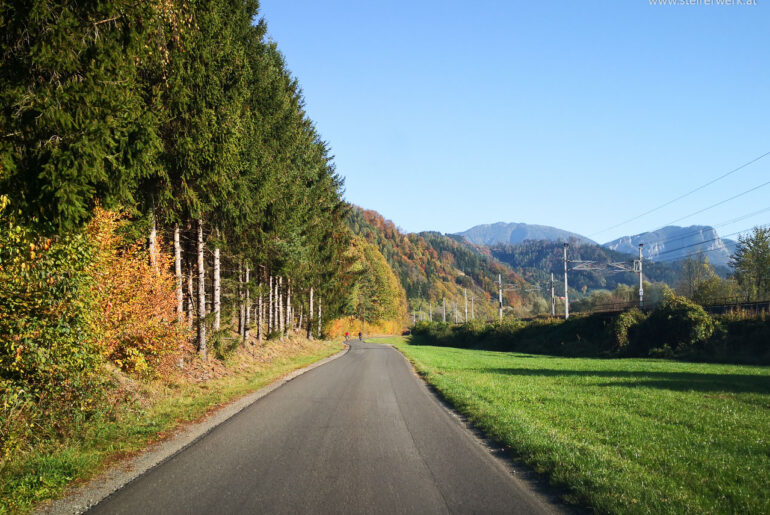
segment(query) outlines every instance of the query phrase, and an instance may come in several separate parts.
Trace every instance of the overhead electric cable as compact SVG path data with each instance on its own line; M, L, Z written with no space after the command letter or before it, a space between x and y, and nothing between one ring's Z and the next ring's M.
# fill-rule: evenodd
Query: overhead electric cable
M766 182L729 198L716 203L695 212L679 218L670 222L666 224L666 226L671 225L685 219L696 215L728 202L764 187L770 185L770 181Z
M715 178L708 182L673 199L631 218L612 226L589 235L591 237L621 226L636 220L642 217L657 211L707 187L730 175L739 171L764 158L770 154L770 151L765 153L733 169L720 176Z
M714 229L730 225L763 213L770 211L770 207L766 207L766 208L736 217L719 223L708 227L710 227ZM665 239L662 242L666 244L690 238L703 232L699 229L687 233L681 234L674 238ZM651 231L649 232L640 234L648 234L656 231Z

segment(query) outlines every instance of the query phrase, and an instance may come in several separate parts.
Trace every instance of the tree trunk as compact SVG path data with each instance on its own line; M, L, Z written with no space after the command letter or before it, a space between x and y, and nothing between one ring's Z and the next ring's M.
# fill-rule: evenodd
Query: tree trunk
M274 278L272 292L272 301L271 310L272 324L271 331L277 331L279 326L278 313L278 278L276 275Z
M151 225L149 239L149 253L150 263L154 268L156 273L160 272L159 268L158 257L157 236L157 232L155 219L154 212L151 216Z
M197 241L198 257L198 348L204 361L207 359L206 336L205 318L206 314L205 283L205 267L204 250L203 227L202 219L198 219Z
M244 323L245 319L243 297L243 266L242 261L239 261L238 280L238 287L237 291L238 297L238 333L240 338L243 339L244 335Z
M309 293L309 311L308 315L307 338L313 340L312 328L313 322L313 311L314 307L313 303L314 299L313 300L314 290L311 285Z
M268 319L267 332L269 333L273 331L273 326L274 322L273 315L273 277L271 274L269 277L269 283L268 304L267 308L268 314Z
M262 285L260 283L260 291L258 299L257 310L257 339L260 344L263 340L263 320L264 316L263 309L263 296L261 288Z
M285 329L287 336L291 330L293 323L293 318L291 302L291 282L290 278L287 278L287 288L286 305L286 309L285 316L286 314L285 325Z
M322 336L322 305L321 298L319 298L318 301L318 324L317 337L320 339Z
M279 283L279 279L276 275L274 287L275 288L274 295L274 315L273 313L274 321L274 329L277 333L280 329L281 325L279 313L280 313Z
M219 331L221 327L221 274L220 253L220 249L217 245L214 249L213 278L213 310L215 315L214 320L214 331Z
M190 256L190 259L187 264L187 285L188 293L187 291L188 322L188 326L191 334L193 332L194 328L195 303L194 288L194 278L193 265Z
M300 304L299 311L299 315L295 329L296 332L300 332L302 327L303 327L303 317L304 313L303 306L304 305Z
M282 285L283 281L282 276L279 276L278 279L277 291L278 305L278 311L279 329L282 335L284 334L285 326Z
M250 268L248 264L245 267L245 313L244 336L244 342L248 343L250 335L250 317L251 313L250 294L249 288L250 276Z
M179 323L182 323L184 318L184 305L183 284L182 271L181 252L180 233L179 224L174 224L174 247L176 287L177 307L177 314Z

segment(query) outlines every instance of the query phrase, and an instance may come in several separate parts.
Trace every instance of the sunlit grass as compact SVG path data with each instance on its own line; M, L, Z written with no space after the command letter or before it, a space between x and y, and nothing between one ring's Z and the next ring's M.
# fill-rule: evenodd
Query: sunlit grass
M377 341L395 344L443 395L490 437L510 447L539 472L546 474L552 483L567 487L569 501L589 506L600 512L623 513L770 513L770 368L764 367L688 363L646 359L584 359L411 345L401 337Z

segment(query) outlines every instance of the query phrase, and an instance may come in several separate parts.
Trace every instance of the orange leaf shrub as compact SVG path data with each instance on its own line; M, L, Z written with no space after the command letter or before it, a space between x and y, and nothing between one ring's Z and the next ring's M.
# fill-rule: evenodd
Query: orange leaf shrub
M117 230L125 223L125 215L97 207L87 231L95 248L95 258L93 266L94 292L100 312L95 318L97 343L104 355L124 370L139 373L148 373L164 356L177 350L188 336L184 324L177 323L175 288L175 279L171 270L172 256L168 253L159 253L157 270L150 264L149 253L141 241L127 245ZM159 238L158 247L163 248Z
M346 332L350 333L351 337L356 337L362 326L361 320L351 316L339 318L330 321L324 325L324 335L330 338L342 337ZM399 335L404 331L405 325L403 321L397 320L383 320L376 322L367 322L365 325L365 337L376 335Z

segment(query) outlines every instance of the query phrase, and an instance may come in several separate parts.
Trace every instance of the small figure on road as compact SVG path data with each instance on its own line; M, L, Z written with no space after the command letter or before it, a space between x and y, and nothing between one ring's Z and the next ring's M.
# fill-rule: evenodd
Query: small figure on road
M358 335L358 339L362 341L362 332L359 331Z
M349 332L346 332L345 335L345 340L347 341L349 338Z

